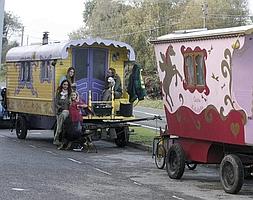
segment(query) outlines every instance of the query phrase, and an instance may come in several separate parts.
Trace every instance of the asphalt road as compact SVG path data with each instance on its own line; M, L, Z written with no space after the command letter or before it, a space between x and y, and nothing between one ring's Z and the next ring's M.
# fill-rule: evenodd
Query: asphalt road
M82 200L86 199L97 200L109 200L113 199L118 200L171 200L197 200L204 199L213 200L222 199L226 200L253 199L253 180L246 180L241 191L238 195L230 195L225 193L222 188L219 179L218 173L216 167L208 167L198 166L195 171L186 170L181 180L173 180L168 177L166 171L157 169L149 152L143 151L129 147L123 148L116 148L115 144L103 141L94 142L99 153L66 151L57 150L52 143L52 131L29 131L28 136L26 140L18 140L14 134L10 134L9 130L0 130L0 200L65 200Z
M135 108L134 106L134 110L133 112L135 117L138 118L145 118L155 116L159 116L163 119L161 120L156 120L142 121L134 123L133 124L141 125L141 126L152 129L157 130L161 129L159 128L165 129L166 124L167 125L166 121L165 114L164 110L160 109L149 108L147 107L136 106Z

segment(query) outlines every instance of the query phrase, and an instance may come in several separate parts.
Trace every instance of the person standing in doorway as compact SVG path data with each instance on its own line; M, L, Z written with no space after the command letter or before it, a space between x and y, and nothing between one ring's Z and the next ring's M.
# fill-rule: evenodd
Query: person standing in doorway
M71 85L70 85L73 91L77 90L76 89L75 76L75 68L73 67L69 67L67 71L67 74L62 76L60 79L60 83L61 85L62 81L67 80L69 81Z

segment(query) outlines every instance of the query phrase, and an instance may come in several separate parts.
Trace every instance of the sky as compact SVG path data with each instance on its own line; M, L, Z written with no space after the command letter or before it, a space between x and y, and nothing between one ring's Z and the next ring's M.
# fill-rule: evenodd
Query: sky
M82 14L84 9L84 0L5 0L5 11L11 11L16 17L17 15L24 26L24 45L28 44L41 42L42 38L43 32L48 31L49 33L49 41L53 42L56 41L62 41L68 39L68 33L76 30L83 25L82 19L83 20ZM21 32L20 35L17 39L18 42L21 42Z
M253 0L248 0L250 11L251 16L253 13Z
M24 26L24 45L33 43L37 43L41 42L42 38L43 32L48 31L49 33L49 41L53 42L56 41L62 41L68 39L68 33L76 30L83 25L82 19L83 21L82 12L83 14L84 4L85 0L5 0L5 11L9 11L20 18L20 20ZM249 0L250 11L253 15L253 0ZM21 32L20 35L15 39L19 42L21 42Z

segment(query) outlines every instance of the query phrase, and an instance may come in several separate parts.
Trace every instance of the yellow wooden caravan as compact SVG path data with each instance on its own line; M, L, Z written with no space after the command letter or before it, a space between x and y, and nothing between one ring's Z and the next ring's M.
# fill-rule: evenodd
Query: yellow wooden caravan
M7 69L7 80L6 84L7 90L7 110L16 114L17 118L16 129L18 129L17 134L18 138L26 138L27 129L41 128L46 129L52 128L55 123L55 105L54 105L56 90L59 85L59 81L61 76L66 74L67 70L70 66L74 66L76 73L76 77L77 89L82 99L91 106L93 102L101 101L102 93L104 87L106 70L110 67L115 68L116 72L121 78L123 89L123 94L122 98L113 103L111 116L98 115L86 117L92 119L108 119L117 118L122 119L119 110L119 102L128 102L128 96L126 92L125 80L128 68L128 63L135 60L135 56L133 48L129 45L125 43L117 41L107 40L96 38L89 38L87 39L57 43L16 47L9 50L6 57Z

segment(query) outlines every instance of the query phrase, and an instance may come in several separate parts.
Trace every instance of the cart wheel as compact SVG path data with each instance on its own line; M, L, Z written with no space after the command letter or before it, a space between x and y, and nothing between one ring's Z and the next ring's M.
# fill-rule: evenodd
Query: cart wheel
M16 134L18 139L25 139L27 135L27 126L26 121L24 116L19 115L16 121Z
M186 164L189 170L193 170L196 169L197 165L196 163L192 163L186 162Z
M239 157L235 155L231 154L224 157L220 165L220 178L224 191L231 194L235 194L239 192L243 184L244 180L244 170L243 165Z
M157 147L155 155L155 163L158 169L163 169L165 165L166 152L165 148L163 144L158 144Z
M182 176L184 172L185 168L185 157L184 152L180 144L176 143L177 144L173 144L169 149L166 158L166 169L168 174L170 178L175 179L180 179Z
M118 128L115 128L117 136L117 138L115 140L115 144L119 147L125 147L127 144L129 140L129 131L128 127L122 127Z

